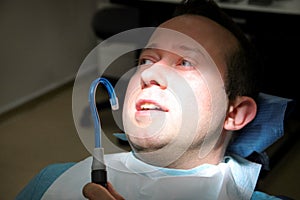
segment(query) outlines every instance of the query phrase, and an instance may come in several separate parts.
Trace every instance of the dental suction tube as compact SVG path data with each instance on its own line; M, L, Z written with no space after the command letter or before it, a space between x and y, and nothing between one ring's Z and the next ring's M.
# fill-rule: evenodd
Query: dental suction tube
M101 139L101 124L96 104L95 95L96 97L96 90L99 83L103 84L106 88L109 95L110 101L111 106L112 110L117 110L119 107L117 98L114 90L112 85L110 83L106 78L101 77L94 80L90 86L89 95L89 102L93 120L94 121L95 139L95 146L93 155L92 170L91 175L93 184L94 183L96 183L101 185L105 187L107 187L107 177L106 166L104 162L104 150L102 146Z
M118 110L119 107L118 100L115 93L114 89L110 82L105 78L101 77L102 78L97 78L97 79L93 81L90 87L89 98L89 102L93 120L94 121L95 139L95 148L99 148L102 147L101 140L101 125L98 112L96 105L95 94L96 96L96 90L99 83L103 84L106 88L109 95L110 101L111 106L112 110Z

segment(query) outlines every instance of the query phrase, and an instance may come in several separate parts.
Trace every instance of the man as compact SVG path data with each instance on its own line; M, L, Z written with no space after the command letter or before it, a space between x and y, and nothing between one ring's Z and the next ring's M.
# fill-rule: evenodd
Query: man
M193 11L187 2L183 9L190 9L158 26L160 27L177 31L190 37L202 46L208 53L216 65L220 75L210 72L203 75L209 69L204 69L203 65L207 65L210 69L214 67L201 60L204 56L201 48L185 38L181 39L174 34L161 31L155 32L144 51L140 55L140 67L130 81L126 94L124 110L124 124L126 133L137 158L151 165L175 169L189 170L205 164L219 165L223 160L227 145L233 135L229 132L241 129L255 117L256 111L255 99L258 94L254 84L249 85L253 80L253 70L257 67L239 66L240 62L248 62L246 53L250 48L238 40L243 37L241 33L235 32L239 38L221 25L209 18L188 12ZM150 131L148 126L150 122L157 130L162 125L153 125L155 120L164 121L166 125L158 133ZM189 101L195 112L191 110L183 120L181 110L189 109L184 101ZM93 192L91 188L98 187L89 184L84 189L84 194L92 199ZM186 91L178 89L183 84L187 84L191 91L192 96ZM202 148L210 148L209 152L202 156L198 155ZM221 92L217 103L213 103L217 97L213 95ZM209 9L213 8L212 3L204 3ZM193 118L196 114L198 121L192 125ZM205 139L212 140L212 144L205 144ZM210 86L209 79L217 80ZM225 86L218 85L219 78ZM180 100L180 106L176 101L177 96ZM181 92L175 94L169 91ZM190 125L183 125L189 121ZM146 129L136 127L148 127ZM110 185L109 191L113 191ZM223 200L229 198L224 196ZM211 115L218 115L217 118ZM247 41L243 38L242 42Z
M123 111L123 122L126 134L133 151L128 153L119 153L105 156L108 172L108 188L92 183L87 183L89 176L90 159L75 165L56 180L42 197L69 199L65 197L74 190L82 189L83 195L89 199L264 199L278 199L266 194L254 191L260 170L260 165L246 160L236 155L225 154L231 140L233 132L242 129L254 119L257 112L258 84L257 79L260 67L253 49L246 38L229 18L211 1L192 1L183 3L178 9L174 17L163 23L159 27L153 34L139 58L139 67L131 78L126 93Z

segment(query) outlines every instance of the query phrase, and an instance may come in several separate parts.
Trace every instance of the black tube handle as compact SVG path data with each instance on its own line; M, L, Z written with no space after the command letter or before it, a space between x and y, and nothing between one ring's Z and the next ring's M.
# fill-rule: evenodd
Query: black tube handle
M96 170L92 170L91 174L92 180L92 182L103 186L103 187L107 188L107 171L104 169L100 169Z

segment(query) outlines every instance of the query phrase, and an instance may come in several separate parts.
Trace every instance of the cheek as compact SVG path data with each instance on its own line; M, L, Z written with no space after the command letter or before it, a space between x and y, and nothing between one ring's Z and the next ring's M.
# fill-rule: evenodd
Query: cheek
M141 86L140 79L141 81L140 74L141 73L136 72L131 78L130 76L130 80L128 84L126 93L130 93L138 88L142 87Z
M129 99L133 99L132 96L136 96L137 94L137 90L138 92L141 88L141 79L139 74L137 73L135 74L131 77L126 90L124 102L125 103L129 101Z
M211 108L211 103L212 97L211 92L213 92L206 81L201 75L197 74L195 75L189 76L187 81L189 84L192 90L197 103L197 105L194 105L196 110L196 106L198 111L198 112L203 111L209 111Z
M130 81L127 87L124 99L123 110L122 115L123 113L123 123L124 121L124 117L127 118L133 119L135 110L136 110L135 105L136 98L138 94L138 92L140 88L139 80L137 76L133 76Z
M207 112L211 111L211 103L212 99L211 92L207 86L208 85L202 84L201 85L197 87L195 91L194 91L196 99L198 106L198 110L200 113L203 112Z
M202 129L206 129L207 125L210 123L212 116L212 91L203 77L199 76L194 76L189 78L189 83L191 88L192 88L194 95L195 101L194 101L196 105L192 105L194 109L194 112L198 112L193 114L198 117L197 123L201 130ZM193 115L189 117L193 118Z
M206 134L211 123L212 117L212 111L211 96L209 91L207 87L203 87L205 88L201 88L201 93L197 91L196 97L198 104L198 126L198 130L197 132L201 131L201 136L202 134Z
M198 140L203 138L209 136L208 138L218 138L222 130L223 126L222 126L224 118L226 115L227 101L226 94L223 87L217 84L212 84L211 81L209 85L206 81L206 79L201 79L201 81L193 81L191 84L194 91L198 107L199 119L198 117L197 138Z

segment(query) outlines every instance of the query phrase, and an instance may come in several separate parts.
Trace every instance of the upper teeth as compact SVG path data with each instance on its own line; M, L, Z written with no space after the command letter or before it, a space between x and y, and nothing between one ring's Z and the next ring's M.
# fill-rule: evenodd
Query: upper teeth
M141 105L141 109L159 109L161 108L153 104L149 103L146 103Z

